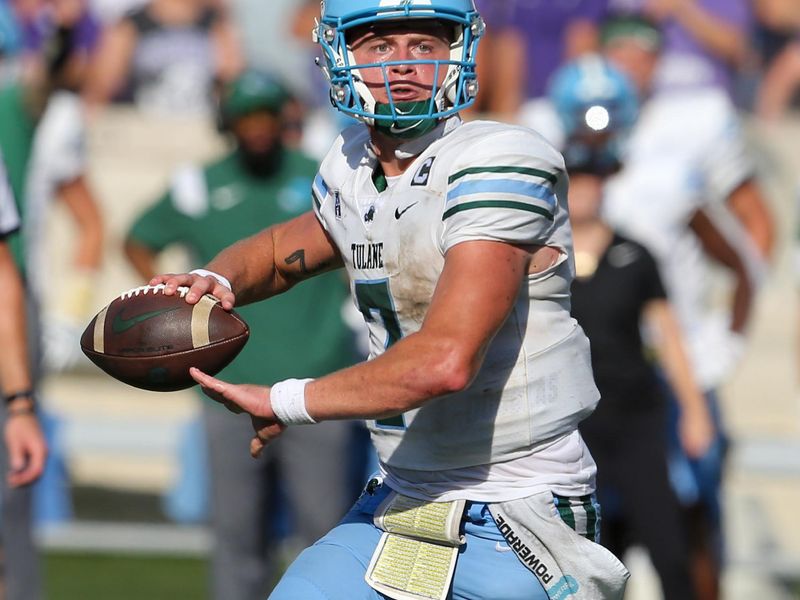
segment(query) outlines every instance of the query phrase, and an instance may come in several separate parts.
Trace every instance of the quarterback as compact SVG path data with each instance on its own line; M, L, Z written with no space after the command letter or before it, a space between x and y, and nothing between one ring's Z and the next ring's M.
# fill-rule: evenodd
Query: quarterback
M188 285L187 302L196 302L206 292L218 297L226 308L271 297L320 272L345 267L354 300L368 327L372 354L368 362L313 380L287 380L270 387L229 384L193 369L192 374L207 394L233 411L250 413L255 431L250 450L254 457L287 427L334 419L367 419L381 467L339 525L296 559L276 588L271 598L369 599L394 598L443 599L622 598L627 569L596 542L598 507L593 497L595 465L576 427L594 408L599 396L592 377L587 337L570 315L570 284L575 273L567 208L567 178L562 157L532 130L491 122L462 123L457 113L471 104L476 94L475 53L484 27L472 0L326 0L315 32L335 107L362 122L342 132L320 167L312 188L312 211L226 248L205 267L188 274L157 276L150 284L166 284L166 294Z

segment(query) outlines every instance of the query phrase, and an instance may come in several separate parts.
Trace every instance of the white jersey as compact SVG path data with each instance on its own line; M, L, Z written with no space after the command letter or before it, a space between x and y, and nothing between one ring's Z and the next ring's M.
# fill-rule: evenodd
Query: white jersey
M736 113L726 95L718 90L710 88L701 90L663 92L646 103L630 138L623 170L606 184L603 208L604 217L616 229L647 247L657 259L668 292L687 339L690 356L698 378L707 388L716 385L712 371L718 371L709 361L714 361L713 351L709 351L710 340L723 340L721 326L727 319L710 313L708 261L699 242L687 225L697 210L704 209L714 220L726 214L725 201L729 194L753 175L753 167L746 152ZM734 248L749 249L749 241L739 229L737 239L732 240Z
M369 328L371 357L379 355L393 343L421 328L449 249L462 242L484 240L553 246L563 251L559 263L543 273L529 276L511 313L491 343L475 381L462 392L439 398L396 418L367 423L382 463L390 468L435 471L498 463L534 454L536 444L571 433L594 408L599 397L591 371L588 340L570 314L570 286L574 273L567 207L567 180L561 156L538 135L528 129L491 122L462 123L452 118L432 136L433 140L391 187L379 193L371 179L377 162L370 149L368 129L360 125L344 130L322 164L313 186L315 212L341 253L351 280L353 297ZM484 285L481 273L474 273L475 285Z
M87 159L85 122L82 103L78 95L61 90L51 96L35 134L27 184L26 188L24 230L26 264L30 285L39 298L46 277L45 260L46 251L44 229L48 212L60 186L75 179L85 172Z
M18 213L13 194L7 174L4 161L0 151L0 240L19 228L20 222Z

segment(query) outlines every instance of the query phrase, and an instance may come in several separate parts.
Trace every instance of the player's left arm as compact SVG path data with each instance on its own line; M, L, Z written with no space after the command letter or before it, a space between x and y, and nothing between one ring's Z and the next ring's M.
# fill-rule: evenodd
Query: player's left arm
M77 269L89 271L96 271L101 265L104 236L103 231L103 222L99 207L84 175L82 174L61 184L58 189L58 196L70 213L78 229L77 244L73 263Z
M728 195L727 206L742 225L750 238L760 253L762 259L769 259L773 252L775 240L775 226L761 189L754 179L750 178L738 186Z
M31 386L27 358L24 293L20 278L7 244L0 239L0 289L4 290L4 310L0 312L0 381L4 398L31 390ZM46 444L33 409L33 398L21 396L8 403L4 432L4 437L8 452L9 464L8 483L13 487L31 483L41 475L46 454Z
M737 333L743 332L751 313L755 292L753 283L742 253L735 248L708 216L702 210L698 210L690 221L690 227L696 234L707 254L729 269L735 277L731 323L730 330Z
M446 254L444 267L424 322L419 331L401 339L383 354L375 359L312 381L306 387L305 395L307 412L316 421L335 419L379 419L397 415L420 406L433 399L465 389L477 374L489 344L511 311L527 273L548 268L556 259L560 251L552 248L526 247L491 241L469 241L454 246ZM227 384L194 370L192 375L217 400L240 407L250 414L263 419L261 437L253 440L252 453L257 454L272 434L280 430L270 405L268 388Z
M343 260L336 247L313 212L308 212L286 222L269 227L224 249L204 269L225 277L231 283L230 289L211 276L202 276L196 273L166 274L155 276L150 280L149 285L165 284L164 295L174 295L179 287L185 286L190 288L184 299L191 304L196 304L205 293L215 295L226 310L268 298L284 292L303 280L343 266Z

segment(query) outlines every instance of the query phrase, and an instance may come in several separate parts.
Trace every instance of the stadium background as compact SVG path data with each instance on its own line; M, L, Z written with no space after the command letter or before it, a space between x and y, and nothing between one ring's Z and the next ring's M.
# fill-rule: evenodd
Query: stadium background
M43 403L54 420L56 457L64 468L45 484L59 491L47 500L37 534L46 551L47 597L62 600L104 598L203 598L209 537L203 525L177 525L165 516L164 505L185 480L181 441L197 417L197 402L190 393L156 394L134 390L110 380L87 363L69 372L46 377L42 390ZM777 600L800 597L800 420L798 333L799 296L792 251L800 201L800 114L790 114L771 124L746 115L748 133L772 210L780 229L774 266L758 300L745 361L724 390L724 412L734 442L725 491L730 554L725 579L726 598ZM158 196L176 165L213 157L224 145L208 118L145 116L128 106L111 106L93 122L89 132L89 175L106 220L106 254L93 299L98 309L121 291L140 283L121 253L123 237L134 216ZM285 35L285 22L298 3L292 0L237 0L232 6L250 62L282 73L302 95L312 93L307 80L309 49ZM47 303L54 307L70 273L67 254L56 250L69 247L74 231L58 206L50 214L48 233L50 283ZM644 556L634 554L629 559L634 576L629 595L632 600L659 598ZM179 268L187 259L173 252L162 261L165 269ZM98 7L111 12L120 9L113 0L105 0ZM72 518L62 519L67 501L71 504Z

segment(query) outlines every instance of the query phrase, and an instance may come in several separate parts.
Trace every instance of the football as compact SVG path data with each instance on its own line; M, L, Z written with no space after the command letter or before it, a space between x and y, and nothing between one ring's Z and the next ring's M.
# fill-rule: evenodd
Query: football
M189 288L179 288L176 294L169 296L163 294L164 285L137 287L122 294L97 314L88 325L81 338L81 348L91 361L112 377L137 388L156 391L175 391L196 385L189 373L189 368L193 366L214 375L232 361L248 340L249 328L237 313L225 311L215 297L206 294L195 306L183 300Z

